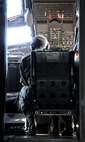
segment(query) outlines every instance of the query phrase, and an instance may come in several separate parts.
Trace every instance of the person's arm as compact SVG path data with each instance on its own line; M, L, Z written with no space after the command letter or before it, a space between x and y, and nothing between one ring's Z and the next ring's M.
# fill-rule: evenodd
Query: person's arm
M28 79L29 81L30 75L30 54L26 56L22 59L22 60L20 64L20 83L23 85L28 86L29 84Z

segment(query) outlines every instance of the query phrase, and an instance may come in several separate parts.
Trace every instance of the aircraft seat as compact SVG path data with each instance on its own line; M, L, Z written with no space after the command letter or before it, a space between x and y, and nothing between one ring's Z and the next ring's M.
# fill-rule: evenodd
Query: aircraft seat
M31 54L31 84L35 86L34 100L34 104L35 116L37 122L37 118L41 116L47 116L50 118L62 116L65 118L66 116L71 118L69 122L70 124L71 125L74 113L75 113L75 103L73 99L73 95L74 77L74 52L72 51L33 51ZM53 120L54 119L51 119L51 123Z

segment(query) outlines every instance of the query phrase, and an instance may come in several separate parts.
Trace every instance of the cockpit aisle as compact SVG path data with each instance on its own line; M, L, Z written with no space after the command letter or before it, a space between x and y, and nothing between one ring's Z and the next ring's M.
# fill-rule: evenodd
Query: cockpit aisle
M5 132L4 130L5 135L27 135L25 134L26 124L26 120L22 113L6 113L5 116Z
M61 138L59 139L57 139L57 137L52 136L54 137L46 136L31 136L33 137L27 136L22 137L24 136L9 136L8 138L6 137L4 138L4 142L29 142L27 141L32 142L69 142L67 141L72 142L80 142L76 139L69 138L71 139L64 138L62 140Z

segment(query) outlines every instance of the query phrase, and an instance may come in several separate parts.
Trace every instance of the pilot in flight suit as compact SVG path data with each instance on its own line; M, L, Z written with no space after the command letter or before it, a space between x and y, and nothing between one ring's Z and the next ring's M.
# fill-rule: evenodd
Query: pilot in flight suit
M32 85L30 83L30 53L26 55L22 60L20 64L20 82L21 82L23 86L18 96L18 102L19 110L21 110L24 114L25 115L28 122L29 134L30 135L35 135L36 133L36 131L34 123L34 117L33 102L33 97L34 89ZM37 35L37 36L33 38L31 45L32 50L42 50L47 49L49 48L49 44L46 38L42 35Z

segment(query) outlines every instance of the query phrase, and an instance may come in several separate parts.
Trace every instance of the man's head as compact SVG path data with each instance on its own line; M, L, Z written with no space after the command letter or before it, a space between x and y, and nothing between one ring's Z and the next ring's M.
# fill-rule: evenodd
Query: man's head
M42 49L40 50L44 49L48 49L49 47L49 43L45 36L41 35L36 35L38 36L34 37L31 44L32 50L35 50Z

